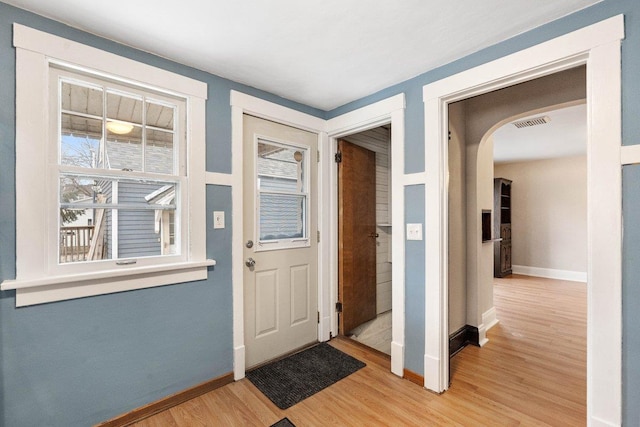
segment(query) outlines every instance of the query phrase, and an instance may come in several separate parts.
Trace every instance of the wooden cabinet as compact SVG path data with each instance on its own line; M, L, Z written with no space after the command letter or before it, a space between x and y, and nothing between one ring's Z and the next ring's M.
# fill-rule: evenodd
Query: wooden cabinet
M504 277L512 273L511 255L511 185L512 181L504 178L494 178L494 236L503 240L494 243L494 277Z

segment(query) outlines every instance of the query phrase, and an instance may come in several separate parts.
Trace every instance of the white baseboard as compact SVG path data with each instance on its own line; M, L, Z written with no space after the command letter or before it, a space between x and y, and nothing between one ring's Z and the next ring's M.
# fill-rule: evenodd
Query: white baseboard
M618 427L621 425L618 423L616 423L601 419L597 417L593 416L591 416L589 425L592 427Z
M391 347L391 372L399 377L403 377L404 373L404 349L402 345L392 340Z
M434 357L425 354L424 359L424 373L435 372L440 372L441 367L440 360ZM437 393L444 391L440 385L440 379L435 375L424 375L424 387L428 389Z
M318 342L325 342L330 340L331 326L331 316L327 316L320 319L320 323L318 325Z
M496 312L495 307L491 307L491 308L482 314L482 324L478 326L479 344L481 348L483 346L490 341L488 339L486 336L487 331L497 324L499 321L496 316Z
M604 420L601 418L599 418L594 415L592 415L590 421L591 421L588 425L592 427L620 427L620 422L614 423L616 422Z
M478 328L478 344L481 348L489 342L488 338L486 338L486 333L487 329L484 326L484 324L481 324Z
M574 271L543 268L517 265L512 265L512 273L517 274L562 280L581 282L587 282L587 273L585 272Z
M491 308L482 314L482 322L485 327L486 332L487 331L497 324L500 321L497 319L495 307L491 307Z
M243 345L234 348L234 380L237 381L245 377L245 346Z

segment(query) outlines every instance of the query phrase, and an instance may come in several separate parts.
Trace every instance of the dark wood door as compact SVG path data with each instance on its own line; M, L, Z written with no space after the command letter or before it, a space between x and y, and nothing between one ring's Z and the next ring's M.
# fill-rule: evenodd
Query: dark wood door
M342 304L342 312L339 316L339 332L345 335L359 325L376 317L376 232L375 153L359 146L340 140L338 146L342 159L338 166L339 249L338 253L339 299Z

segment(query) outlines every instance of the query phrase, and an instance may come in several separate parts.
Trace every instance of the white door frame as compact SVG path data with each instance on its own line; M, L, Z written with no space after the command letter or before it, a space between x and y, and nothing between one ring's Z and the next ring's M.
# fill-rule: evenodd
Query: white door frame
M590 26L424 86L425 119L426 249L425 352L424 359L425 387L440 393L448 388L449 355L448 350L447 216L448 198L448 163L447 159L448 107L450 103L585 64L587 68L588 139L587 148L588 176L588 280L587 373L587 423L593 426L612 426L621 424L621 263L622 259L621 180L621 41L624 37L624 20L621 14Z
M244 313L243 277L244 273L243 252L243 114L249 114L286 125L309 131L318 134L318 146L321 153L326 145L327 136L324 130L326 124L325 120L242 93L231 90L230 101L232 113L232 170L231 177L233 218L232 223L232 251L233 341L234 379L239 380L245 377ZM323 270L321 266L326 263L326 254L321 241L318 245L318 308L321 318L328 309L323 303L322 295L328 293L327 286L323 286ZM322 175L318 167L318 188L309 189L318 193L318 209L320 214L322 203ZM318 341L328 341L329 331L321 322L318 326Z
M393 199L391 215L392 231L392 322L391 371L402 378L404 367L405 279L404 223L404 186L409 184L411 175L404 175L404 119L405 97L402 93L336 117L327 121L328 145L329 149L324 151L321 163L323 187L321 212L323 212L321 225L322 230L330 230L330 233L323 233L323 238L327 238L328 244L324 247L327 251L328 269L325 276L329 279L329 292L325 295L333 307L337 301L338 279L338 201L337 169L333 156L337 149L337 140L342 137L391 123L391 191ZM329 310L321 322L330 325L330 331L334 337L338 332L338 318L335 310Z

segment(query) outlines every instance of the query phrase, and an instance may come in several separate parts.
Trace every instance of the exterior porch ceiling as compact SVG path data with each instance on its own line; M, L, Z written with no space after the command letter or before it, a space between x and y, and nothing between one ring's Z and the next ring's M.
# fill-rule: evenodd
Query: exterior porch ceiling
M238 82L323 110L330 110L448 63L596 3L599 0L572 0L531 2L526 0L449 1L427 0L372 1L342 0L279 0L275 1L185 0L179 2L164 0L134 2L123 0L104 2L80 0L2 0L7 3L63 22L71 26L175 61Z

